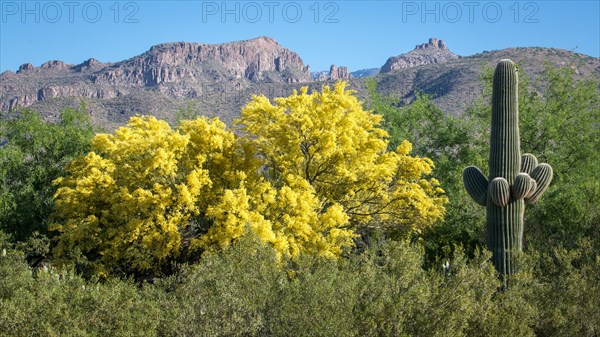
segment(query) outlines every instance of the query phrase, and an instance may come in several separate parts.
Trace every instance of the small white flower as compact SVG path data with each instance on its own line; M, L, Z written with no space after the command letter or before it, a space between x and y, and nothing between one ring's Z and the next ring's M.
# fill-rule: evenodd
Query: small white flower
M449 272L450 268L450 264L449 261L446 260L442 266L446 272Z

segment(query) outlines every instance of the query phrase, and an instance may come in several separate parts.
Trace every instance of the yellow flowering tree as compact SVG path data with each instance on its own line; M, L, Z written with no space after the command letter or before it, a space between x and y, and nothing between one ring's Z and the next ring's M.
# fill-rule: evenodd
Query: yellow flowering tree
M436 179L425 177L432 172L433 163L430 159L410 156L411 144L406 140L393 152L387 152L387 133L379 127L381 116L363 110L361 103L346 87L346 82L339 82L333 88L324 87L321 92L310 92L304 88L288 97L275 99L274 105L265 96L256 96L242 111L242 118L238 121L268 168L267 175L276 185L282 177L293 175L306 180L312 187L317 197L323 205L340 205L347 215L353 228L364 226L382 226L397 229L404 233L419 230L434 223L444 215L444 206L447 201Z
M212 250L225 248L234 240L242 236L249 227L263 242L271 244L279 256L297 257L300 253L305 253L329 257L337 257L342 251L342 247L351 247L354 232L347 227L348 217L341 206L337 204L326 207L321 203L312 186L299 176L289 175L282 180L282 186L278 188L263 179L252 187L241 184L239 188L225 191L220 201L207 209L207 216L214 220L214 226L209 229L207 233L194 242L197 246Z
M387 151L387 133L379 127L380 117L362 109L360 101L340 82L334 88L324 87L322 91L310 93L305 88L289 97L276 99L273 104L264 96L256 96L243 110L239 120L241 137L228 130L222 122L203 118L183 122L175 131L166 122L150 117L135 117L112 134L99 134L92 141L92 152L70 164L67 176L56 180L56 222L53 227L59 233L55 256L68 258L71 251L77 249L91 262L96 274L158 271L171 259L179 256L184 245L198 252L224 249L248 230L275 249L279 256L293 257L306 253L329 257L339 256L343 249L352 246L356 228L376 226L397 229L406 234L430 225L442 217L446 200L435 179L427 178L434 164L429 159L410 156L411 144L405 141L394 151Z
M224 163L233 151L233 134L225 129L224 124L216 120L210 121L202 119L185 123L181 128L183 132L172 130L168 124L153 117L132 117L126 126L118 129L112 134L98 134L92 141L92 152L72 162L68 168L69 175L54 181L58 188L55 196L56 204L55 209L56 223L51 227L60 233L54 255L67 258L76 247L92 263L95 273L100 275L120 271L147 271L155 269L172 257L177 256L181 246L181 232L192 216L200 214L199 202L201 194L214 195L210 191L214 185L208 168L227 167Z

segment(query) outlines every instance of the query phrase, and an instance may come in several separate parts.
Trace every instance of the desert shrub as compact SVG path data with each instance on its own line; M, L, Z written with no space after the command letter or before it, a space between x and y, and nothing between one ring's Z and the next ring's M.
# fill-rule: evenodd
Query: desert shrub
M194 266L187 268L180 273L157 281L154 287L154 294L164 312L159 331L161 335L178 336L255 336L265 329L268 317L265 316L267 306L273 303L273 297L279 284L286 281L286 276L279 267L275 251L271 248L263 245L256 235L247 234L247 239L242 239L221 253L207 254Z
M272 249L250 232L223 251L205 256L195 266L181 266L178 272L149 284L136 284L126 279L114 278L102 283L87 281L70 271L49 266L34 271L28 266L23 253L14 249L14 244L0 238L0 331L6 336L105 336L381 336L596 336L598 329L599 262L596 252L590 249L579 252L557 248L553 254L530 252L521 257L522 271L511 278L509 288L504 288L489 260L490 252L476 252L471 259L458 247L444 260L435 261L430 269L424 269L424 247L406 242L380 240L361 252L334 260L307 254L293 260L280 259Z
M534 272L537 283L535 291L529 295L528 300L539 309L534 326L536 333L540 336L597 336L600 331L600 258L597 252L590 243L582 242L578 250L568 250L560 247L542 254L535 254L535 259L538 263Z
M306 256L301 261L295 264L292 277L278 288L276 299L269 307L266 314L268 318L268 325L267 334L275 336L286 336L290 335L305 336L356 336L354 312L357 302L356 289L361 277L348 266L348 261L343 260L337 261Z
M154 336L160 310L151 302L146 300L135 284L129 281L115 279L103 284L89 283L71 271L46 266L33 270L27 265L24 254L15 250L4 248L0 255L0 330L4 336Z
M201 260L198 265L178 276L172 276L157 283L154 289L159 306L166 309L160 327L163 335L266 336L412 336L416 335L445 336L532 335L532 321L536 312L524 294L532 287L526 281L503 292L494 268L488 261L489 253L477 253L475 259L468 259L461 249L444 266L442 261L436 269L423 270L424 254L423 248L406 242L385 242L346 259L332 260L307 255L283 265L275 256L273 251L255 240L240 240L225 251Z

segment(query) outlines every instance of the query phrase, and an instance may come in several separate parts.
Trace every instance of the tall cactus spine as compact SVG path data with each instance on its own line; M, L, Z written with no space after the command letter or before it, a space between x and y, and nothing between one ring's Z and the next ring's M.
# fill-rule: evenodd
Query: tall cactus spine
M522 250L525 203L532 203L539 199L548 186L552 178L552 168L547 164L539 164L535 156L528 154L521 156L518 117L518 74L516 66L511 60L500 60L494 74L493 85L489 169L489 178L485 177L479 169L473 166L466 168L463 174L464 183L467 191L478 204L486 207L487 212L486 216L487 246L492 252L492 260L499 273L503 275L510 275L516 273L515 255Z

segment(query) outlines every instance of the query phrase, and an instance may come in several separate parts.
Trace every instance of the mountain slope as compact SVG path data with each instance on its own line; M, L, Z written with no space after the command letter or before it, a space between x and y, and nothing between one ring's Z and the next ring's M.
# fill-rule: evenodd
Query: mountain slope
M441 63L434 63L397 70L381 74L377 76L378 89L383 93L392 94L406 101L412 100L416 92L426 93L434 97L433 102L445 112L459 115L475 98L480 97L483 87L480 78L483 67L494 67L499 60L508 58L514 61L524 71L525 75L534 80L543 74L546 64L561 67L568 66L574 68L579 77L600 77L600 59L560 49L546 48L510 48L502 50L488 51L467 57L463 57Z
M64 107L76 107L84 100L95 124L111 129L122 124L131 116L137 114L151 114L171 121L178 111L218 117L228 123L238 116L241 108L254 94L263 94L271 98L290 95L293 90L306 86L316 89L340 77L326 76L318 81L311 80L309 67L305 65L299 55L283 47L267 36L255 39L216 45L189 43L169 43L155 46L143 54L121 62L105 64L93 59L78 65L68 65L58 61L51 61L39 67L25 64L16 73L8 71L0 75L0 111L6 112L17 107L31 107L53 120ZM450 52L441 40L431 39L428 43L418 46L411 52L390 58L382 68L382 72L374 77L381 92L394 95L407 102L413 99L417 91L433 95L433 102L448 113L458 114L480 94L483 88L480 79L481 69L485 66L493 67L500 59L509 58L516 62L529 77L536 78L543 72L544 63L574 67L580 76L600 76L600 59L564 50L544 48L513 48L460 57ZM367 78L349 78L350 86L363 96ZM342 75L350 77L345 67L332 67L330 74L337 74L343 69ZM408 55L415 62L407 62ZM404 62L407 67L396 66Z

